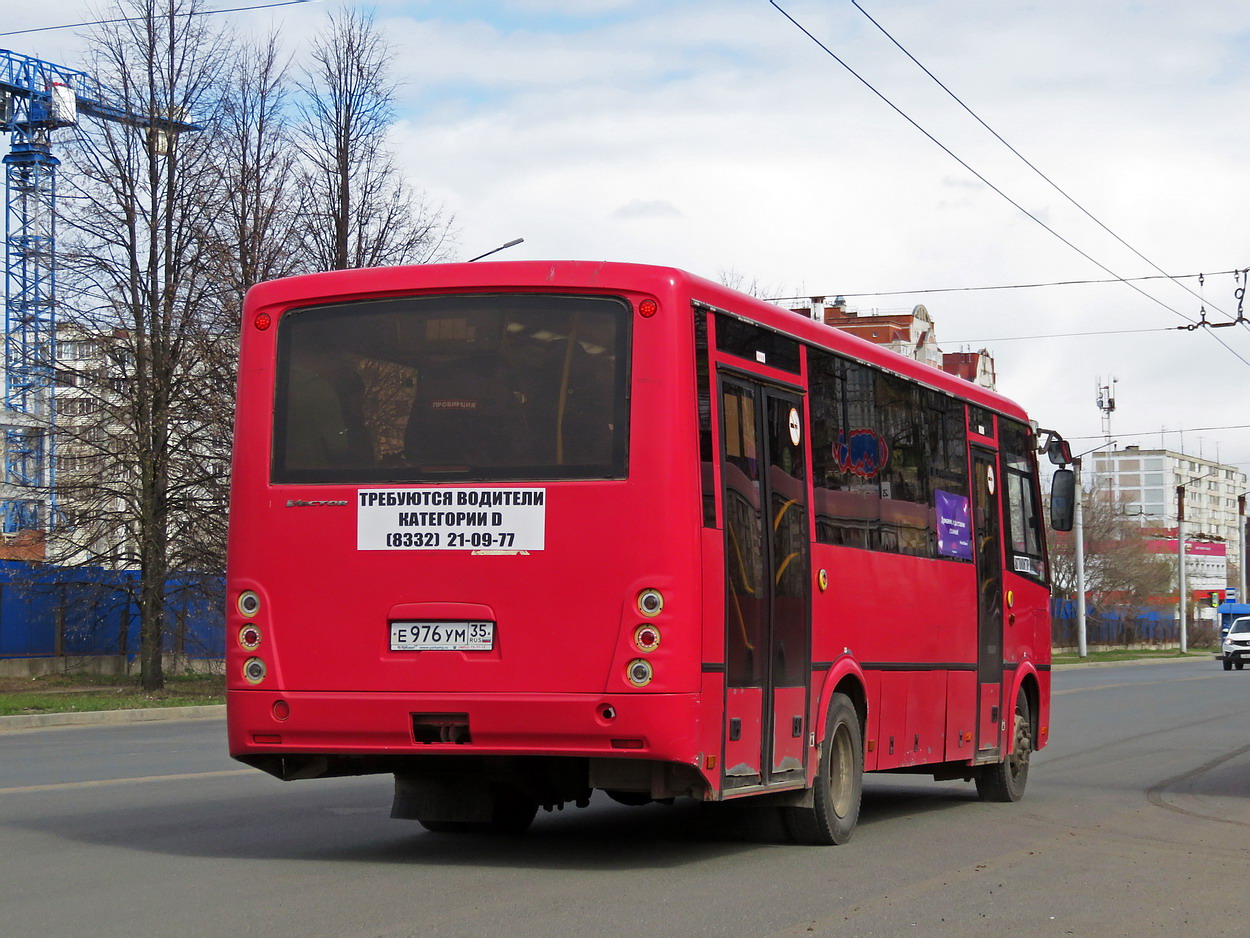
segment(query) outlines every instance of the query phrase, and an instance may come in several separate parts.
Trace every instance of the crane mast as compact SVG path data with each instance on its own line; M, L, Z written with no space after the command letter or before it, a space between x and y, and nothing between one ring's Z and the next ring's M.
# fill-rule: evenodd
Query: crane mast
M79 115L175 133L200 128L180 120L143 114L109 102L117 98L89 74L8 50L0 50L0 129L11 136L10 152L3 157L5 172L5 301L4 410L0 417L0 434L3 438L3 478L0 482L0 532L10 534L25 530L45 530L53 522L55 465L56 259L56 178L59 161L52 152L51 133L77 124Z

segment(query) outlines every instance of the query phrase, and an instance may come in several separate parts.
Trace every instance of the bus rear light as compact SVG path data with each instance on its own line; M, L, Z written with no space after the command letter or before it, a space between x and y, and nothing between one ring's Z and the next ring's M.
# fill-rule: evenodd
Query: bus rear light
M653 651L659 646L661 638L659 630L653 625L645 624L639 626L636 630L634 636L634 641L637 648L643 652L648 652Z
M290 714L290 705L284 700L276 700L273 704L271 710L275 719L279 721L284 721L288 719Z
M262 659L254 657L248 659L244 662L243 669L243 675L246 681L254 685L262 682L265 678L268 669Z
M260 600L258 594L250 590L247 590L240 594L237 603L238 610L244 617L251 618L255 617L260 609Z
M656 589L646 589L641 592L637 599L637 606L642 615L649 618L659 615L664 606L664 600L662 594Z
M640 688L649 684L653 677L653 669L650 663L643 659L634 659L628 663L626 675L630 684Z
M640 739L624 738L626 739L611 739L611 745L613 749L641 749L645 748L644 740Z
M247 650L252 651L256 649L260 646L262 639L262 635L260 629L253 623L248 623L241 628L239 632L238 639L240 646Z
M644 299L638 303L638 311L640 316L644 318L650 318L656 315L658 311L658 303L653 299Z
M262 312L257 314L254 320L254 327L259 331L265 331L269 329L272 324L272 318L268 313Z
M253 741L255 744L268 745L277 745L282 743L282 736L275 734L253 734Z

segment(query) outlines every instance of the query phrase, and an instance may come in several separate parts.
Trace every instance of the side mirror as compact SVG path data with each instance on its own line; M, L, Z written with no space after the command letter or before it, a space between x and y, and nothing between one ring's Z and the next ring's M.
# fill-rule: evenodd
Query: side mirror
M1046 444L1046 453L1049 460L1052 464L1061 467L1073 463L1070 445L1067 441L1053 436Z
M1075 497L1075 472L1070 469L1057 469L1053 474L1050 501L1051 527L1057 531L1071 531L1074 523Z

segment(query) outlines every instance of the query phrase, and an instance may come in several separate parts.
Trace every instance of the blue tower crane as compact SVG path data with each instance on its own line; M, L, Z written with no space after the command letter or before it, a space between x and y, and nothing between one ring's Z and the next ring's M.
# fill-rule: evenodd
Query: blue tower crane
M0 424L4 443L3 476L0 492L0 533L46 529L54 509L50 494L55 476L54 442L55 412L53 407L55 348L56 171L60 161L52 154L51 132L77 124L78 115L173 132L200 128L178 120L141 114L108 102L115 97L89 74L6 50L0 50L0 130L11 135L11 150L5 157L5 290L4 409Z

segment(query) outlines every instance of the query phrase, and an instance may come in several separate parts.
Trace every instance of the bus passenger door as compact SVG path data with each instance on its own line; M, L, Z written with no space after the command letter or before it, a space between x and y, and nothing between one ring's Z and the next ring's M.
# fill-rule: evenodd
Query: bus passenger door
M805 778L810 642L810 565L806 493L807 437L800 396L744 380L723 378L721 386L722 468L726 571L726 689L724 774L726 789L782 784Z
M1002 741L1001 731L1005 717L1002 698L1003 668L1003 591L1000 510L1000 489L996 455L993 451L974 446L972 450L975 559L978 587L977 761L997 761Z

